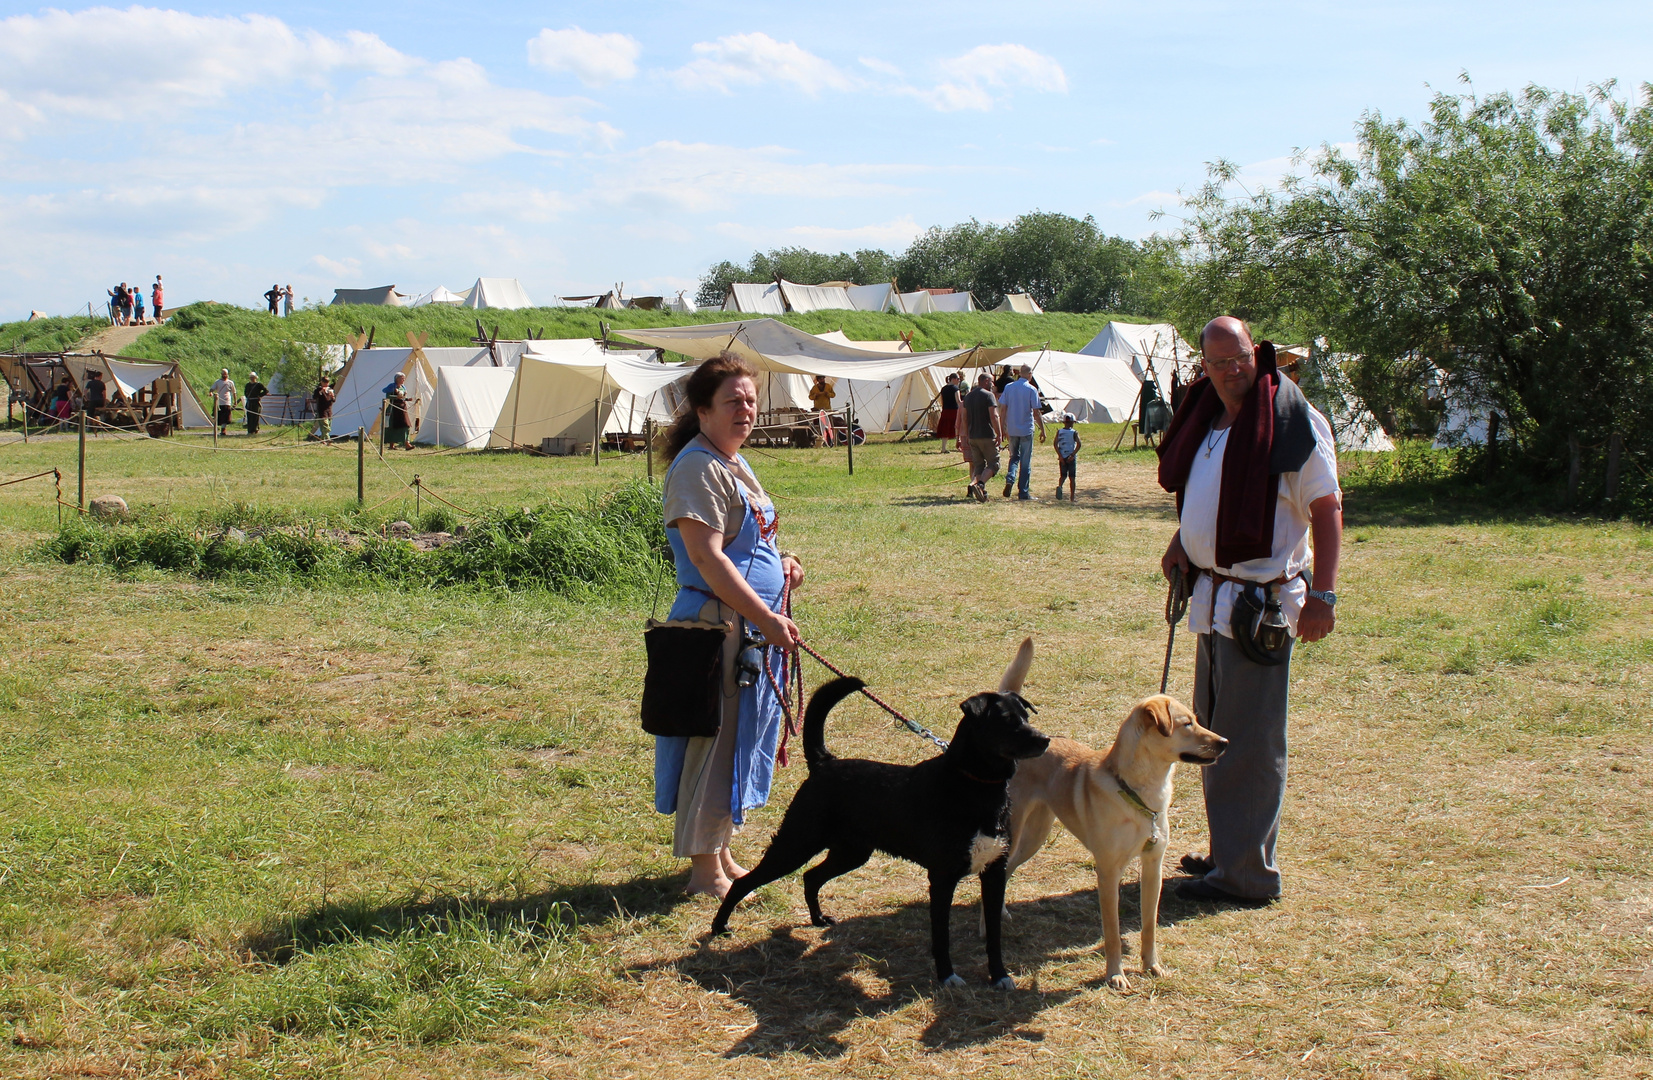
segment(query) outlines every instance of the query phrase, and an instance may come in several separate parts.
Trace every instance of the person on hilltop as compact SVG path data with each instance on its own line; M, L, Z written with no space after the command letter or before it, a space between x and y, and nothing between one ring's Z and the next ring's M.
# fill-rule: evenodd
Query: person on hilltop
M282 297L281 286L273 284L270 290L266 291L263 296L267 303L268 307L268 312L272 315L279 315L278 305Z
M229 378L230 373L228 368L223 368L219 379L209 389L216 406L216 419L220 437L227 434L227 428L231 422L233 408L236 396L236 386Z
M133 303L132 292L125 282L120 282L117 291L117 298L120 314L119 324L124 326L131 323Z
M764 806L770 792L784 712L776 688L786 684L786 656L801 640L796 626L783 612L785 595L801 586L805 575L798 559L777 547L778 514L748 463L739 452L757 420L756 371L740 357L726 351L697 367L685 383L686 406L669 430L661 456L668 464L663 489L663 513L679 588L668 619L733 624L722 651L722 720L715 737L655 737L655 805L658 812L675 814L673 854L691 859L687 892L725 896L734 879L746 873L729 852L730 841L751 810ZM754 651L760 671L741 674L739 660L743 652L741 627L761 635L763 644Z
M260 381L257 371L252 371L243 389L244 412L247 434L252 437L258 433L262 417L262 399L269 394L268 387Z
M987 498L985 485L999 470L999 448L1003 440L1003 435L997 400L991 391L992 376L984 371L977 376L976 385L962 400L968 447L967 462L970 478L967 495L984 503Z
M164 316L163 304L164 298L163 284L161 275L157 274L151 292L151 305L152 317L157 324L162 323Z
M999 396L1004 432L1009 445L1009 461L1006 469L1003 495L1008 498L1015 484L1019 501L1030 501L1034 499L1030 492L1033 439L1036 424L1039 440L1044 443L1046 436L1042 416L1042 404L1039 392L1031 383L1032 367L1022 363L1015 379L1006 385Z
M141 326L146 324L145 311L145 302L143 292L138 286L134 285L131 289L134 311L134 320L136 324Z
M282 289L282 294L284 309L284 316L291 317L294 312L295 293L292 285L288 284Z
M1203 377L1191 383L1159 446L1159 483L1175 494L1180 523L1161 561L1165 575L1197 573L1188 609L1189 628L1197 637L1194 708L1202 724L1230 740L1226 754L1201 772L1211 851L1183 856L1181 868L1193 876L1175 889L1180 898L1257 905L1277 900L1283 890L1276 855L1287 773L1287 724L1290 663L1294 641L1317 642L1334 630L1342 519L1334 436L1328 422L1277 369L1272 343L1253 343L1248 326L1238 318L1218 317L1201 332Z

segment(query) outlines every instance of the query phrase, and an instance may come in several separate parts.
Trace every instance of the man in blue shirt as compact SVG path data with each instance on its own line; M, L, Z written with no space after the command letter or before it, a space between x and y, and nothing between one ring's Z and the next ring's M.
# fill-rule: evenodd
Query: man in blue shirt
M1030 365L1022 364L1019 370L1019 377L1007 385L1000 397L1000 407L1009 446L1009 458L1003 495L1009 498L1013 484L1017 487L1017 497L1025 502L1032 499L1030 492L1032 451L1035 425L1041 442L1045 440L1039 392L1029 382L1032 372Z

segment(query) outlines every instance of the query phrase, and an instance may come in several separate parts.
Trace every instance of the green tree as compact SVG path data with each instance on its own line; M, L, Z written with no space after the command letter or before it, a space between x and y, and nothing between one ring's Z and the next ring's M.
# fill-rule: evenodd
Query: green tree
M1618 433L1634 456L1648 453L1653 407L1653 114L1653 88L1645 88L1640 107L1612 98L1610 84L1583 96L1530 87L1518 94L1435 96L1427 123L1415 126L1368 113L1358 124L1358 150L1351 157L1326 148L1310 162L1310 175L1235 201L1223 196L1234 169L1221 163L1190 204L1192 215L1184 237L1191 259L1178 303L1192 329L1197 313L1224 311L1264 321L1302 339L1324 332L1333 349L1363 356L1351 373L1356 390L1378 409L1415 400L1431 365L1496 410L1521 449L1521 462L1537 475L1558 475L1572 459Z

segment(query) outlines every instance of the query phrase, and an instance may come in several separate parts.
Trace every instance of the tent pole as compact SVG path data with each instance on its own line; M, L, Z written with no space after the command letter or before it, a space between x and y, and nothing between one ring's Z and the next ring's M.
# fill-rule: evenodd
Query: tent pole
M927 417L929 412L941 395L939 389L926 406L912 422L907 426L897 443L904 442L906 437L915 428L917 423Z
M853 405L853 395L851 401L845 410L846 428L846 441L848 468L849 475L853 476L854 472L853 453L855 427Z
M654 478L653 441L653 423L652 418L645 418L644 429L645 447L648 479L652 485Z
M357 493L359 509L365 502L365 430L358 426L357 440L358 458Z

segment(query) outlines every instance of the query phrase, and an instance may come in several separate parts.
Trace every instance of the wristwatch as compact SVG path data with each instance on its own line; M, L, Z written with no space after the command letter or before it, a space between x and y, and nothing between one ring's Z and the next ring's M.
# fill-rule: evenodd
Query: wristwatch
M1308 596L1321 601L1329 607L1335 609L1337 601L1337 597L1335 592L1330 590L1324 591L1313 590L1312 588L1308 590Z

